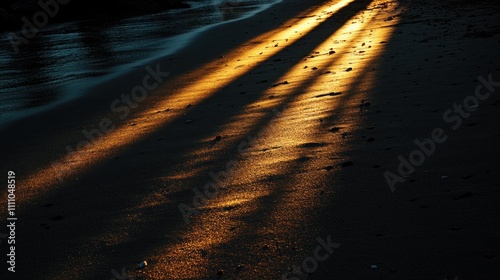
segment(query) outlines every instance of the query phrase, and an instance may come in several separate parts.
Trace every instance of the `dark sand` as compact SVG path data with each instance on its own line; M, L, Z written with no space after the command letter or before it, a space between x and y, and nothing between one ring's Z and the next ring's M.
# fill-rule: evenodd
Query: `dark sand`
M470 111L455 131L452 127L456 122L443 119L444 112L475 94L479 75L500 82L500 39L499 6L491 1L475 3L429 1L309 1L287 0L256 16L209 30L183 51L150 64L170 73L159 88L155 89L122 120L109 108L114 100L141 83L147 72L141 68L97 88L86 96L45 113L16 123L1 132L1 174L14 169L17 179L16 274L7 271L5 238L1 244L4 262L0 279L124 279L122 272L136 279L306 279L285 275L290 269L314 258L319 238L340 244L326 260L318 262L308 279L497 279L500 275L500 211L499 87ZM405 158L417 148L413 140L429 138L435 128L442 128L447 137L404 182L395 184L393 193L384 178L385 171L397 173L400 155ZM230 176L221 180L217 194L205 201L187 225L179 209L180 202L193 207L194 188L203 191L203 186L213 181L209 173L225 172L230 162ZM82 129L96 129L103 118L110 118L116 129L70 155L64 147L74 147L83 140ZM3 189L1 215L5 222L7 192ZM134 269L144 259L150 264L143 270Z

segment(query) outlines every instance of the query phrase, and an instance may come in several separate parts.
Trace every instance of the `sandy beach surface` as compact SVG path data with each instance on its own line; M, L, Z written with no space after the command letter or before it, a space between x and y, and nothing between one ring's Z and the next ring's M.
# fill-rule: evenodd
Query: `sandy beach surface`
M15 274L9 271L8 227L0 231L2 263L1 279L497 279L500 275L500 164L500 117L500 38L499 5L494 1L453 1L285 0L255 16L208 30L179 52L137 68L126 74L96 87L87 94L47 112L16 122L1 131L0 168L6 182L9 170L14 171L16 183L14 216L7 211L8 187L2 187L0 217L8 225L7 217L15 217Z

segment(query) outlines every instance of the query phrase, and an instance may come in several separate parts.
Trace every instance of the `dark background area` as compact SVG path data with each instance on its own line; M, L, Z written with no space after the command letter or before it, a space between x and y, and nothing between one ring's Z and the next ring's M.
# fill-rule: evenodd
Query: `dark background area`
M75 20L81 20L101 18L109 18L124 17L143 14L159 12L166 9L181 8L187 8L190 6L180 0L110 0L106 1L90 0L65 0L66 4L61 4L55 0L8 0L0 2L0 31L10 30L22 27L24 23L21 18L25 17L31 22L33 22L33 17L37 12L45 10L39 4L39 2L52 4L47 4L51 9L56 10L54 3L59 6L59 12L55 13L55 16L48 15L50 19L49 22L55 22Z

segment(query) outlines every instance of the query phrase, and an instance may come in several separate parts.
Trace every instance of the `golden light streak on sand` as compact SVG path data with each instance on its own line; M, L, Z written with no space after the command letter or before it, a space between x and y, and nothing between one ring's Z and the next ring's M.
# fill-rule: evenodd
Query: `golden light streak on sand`
M266 49L270 44L269 40L285 40L287 46L297 41L337 11L353 1L342 1L328 8L320 7L315 10L304 12L302 20L291 19L283 26L295 26L280 32L272 31L257 37L247 43L252 46L251 48L243 47L236 49L225 56L235 61L241 59L256 64L250 67L243 67L227 72L208 71L205 69L211 69L218 63L217 61L210 63L198 70L176 80L172 84L186 84L157 106L129 121L138 123L142 125L131 127L125 125L99 139L83 149L68 155L55 163L56 171L53 166L45 168L28 177L23 183L31 188L31 192L23 192L23 200L28 200L40 193L42 193L57 182L54 178L54 172L63 180L70 178L77 178L80 173L91 167L102 159L112 157L131 144L147 136L163 125L180 116L182 112L175 112L163 118L154 119L152 123L147 114L169 107L185 107L189 104L195 105L239 77L247 73L261 61L272 56L281 50L284 45L283 41L280 47ZM186 254L186 245L170 248L174 255L187 255L186 262L191 262L195 260L195 256ZM206 247L208 243L214 245L223 243L226 239L214 240L216 239L192 245L196 247ZM230 204L249 204L251 200L257 198L255 194L249 193L250 198L243 200L234 199ZM330 14L321 20L305 16L323 11ZM197 275L196 269L191 269L188 274ZM253 59L260 51L264 55ZM196 258L197 263L203 262L203 258ZM87 257L75 261L74 266ZM257 41L263 41L259 44L252 44ZM245 53L241 53L241 49L246 49ZM201 233L200 239L206 235ZM65 267L75 267L70 264ZM222 204L228 204L225 200ZM225 234L225 239L229 236ZM207 72L212 74L206 75Z
M370 23L370 20L363 20L357 24L351 24L352 21L359 19L362 15L358 14L347 21L347 23L335 32L327 39L314 49L320 52L314 59L314 61L303 61L297 64L278 79L280 81L288 81L290 84L286 86L271 87L265 91L258 100L245 106L241 113L231 118L229 122L220 129L216 134L221 135L231 135L235 132L240 135L245 135L264 117L278 104L289 96L296 92L297 89L305 86L306 82L310 80L316 80L319 84L327 81L332 76L322 75L320 74L325 68L333 64L342 65L353 46L353 42L348 42L338 45L333 42L338 40L351 39L351 41L356 39L361 35L355 34L350 36L350 33L362 30ZM319 93L328 89L321 89L310 87L303 92L312 93ZM242 141L237 137L233 137L237 139L229 139L225 140L225 145L231 145L238 141ZM194 151L188 157L200 156L199 151ZM329 55L330 48L335 48L335 54ZM316 72L310 69L315 66L320 69ZM269 96L274 93L277 98L269 99ZM309 94L302 94L299 96L307 96L304 98L310 98ZM304 65L310 65L308 69L304 69ZM314 79L309 78L308 71Z
M254 54L263 53L258 59L249 59L255 65L248 67L243 67L226 71L213 71L213 67L218 65L217 61L208 64L193 72L176 79L172 84L181 85L187 85L179 88L162 101L157 103L155 107L146 109L130 121L140 123L140 126L129 127L128 125L123 125L87 146L73 153L68 154L50 166L45 167L29 176L21 183L31 188L24 192L22 197L23 201L28 200L52 186L59 180L63 181L73 178L77 178L78 174L90 168L101 160L113 157L128 146L148 136L162 126L181 116L183 112L175 111L170 114L150 118L150 113L170 107L184 108L189 105L196 105L236 79L246 74L263 60L279 52L283 46L292 44L304 36L339 10L355 0L344 0L328 7L321 6L313 10L307 11L299 16L300 20L292 19L286 22L283 26L294 26L294 28L286 28L281 31L270 31L253 39L230 52L226 57L232 61L247 60ZM266 48L276 40L287 40L280 47ZM322 12L324 16L318 18L309 16ZM161 87L157 92L163 92L169 90ZM251 42L259 42L257 45Z
M173 279L194 279L214 272L206 269L211 267L206 255L242 233L237 229L230 232L223 230L228 228L227 223L236 225L239 219L259 210L258 200L270 195L271 190L259 183L254 187L244 192L231 193L228 189L222 189L222 195L211 200L209 204L202 208L203 213L193 219L193 227L188 227L181 240L169 248L158 248L149 259L156 259L154 267L148 273L150 277L161 278L167 275ZM345 97L332 98L328 103L311 102L311 95L329 90L332 82L330 76L320 75L313 78L314 82L308 84L301 94L296 94L292 101L293 105L283 111L281 117L275 120L272 126L268 126L262 134L261 144L248 150L249 155L259 154L258 147L288 146L289 150L285 153L278 156L245 158L234 173L244 184L256 180L255 173L263 172L255 169L256 165L266 169L265 173L281 173L298 168L302 170L312 170L316 168L312 163L295 161L308 155L297 150L298 144L309 142L309 136L320 128L317 122L308 122L304 127L304 108L312 107L305 114L312 120L317 120L318 113L324 114L342 105L339 101ZM311 189L325 181L329 173L321 172L311 172L310 176L304 180L299 174L289 174L291 183L281 188L288 189L274 208L274 210L265 222L265 229L256 229L260 235L265 234L270 225L284 225L281 230L287 230L316 205L320 196L318 192L305 192L296 188ZM250 119L257 120L264 114L252 111L256 103L263 105L260 109L265 111L279 102L268 102L265 98L268 91L262 97L251 105L246 106L241 115L237 116L226 126L221 128L220 133L244 129L243 134L256 122L248 121L248 114L254 114ZM314 65L320 69L334 65L345 65L352 54L346 52L355 42L346 42L344 46L336 49L336 56L326 56ZM355 71L342 74L343 83L347 85L346 92L356 86L355 82L363 72L358 70L364 68L376 59L383 46L366 59L359 59ZM343 38L343 34L356 31L366 27L369 22L353 25L349 22L315 49L320 50L329 49L332 40L339 36ZM283 76L282 80L296 81L297 85L293 87L292 92L305 84L302 79L307 80L307 76L300 72L303 68L303 64L298 64ZM393 28L374 28L373 38L377 40L389 40ZM272 91L281 96L281 100L285 99L291 89L273 89ZM158 200L153 197L149 197L137 204L139 208ZM222 208L230 208L234 209L224 219L220 217ZM300 126L300 129L291 130L286 128L295 125ZM245 175L246 170L253 170L252 174ZM295 207L299 199L302 207ZM184 104L194 102L185 100ZM375 46L371 49L375 51ZM355 40L358 36L354 35Z
M207 219L205 213L196 219L197 229L186 233L184 241L155 253L155 258L166 261L163 268L159 263L158 268L162 267L161 271L175 271L178 277L195 277L203 274L208 260L198 253L202 250L209 250L227 242L238 234L237 230L231 233L221 231L220 227L211 219ZM180 116L181 112L174 112L167 117L151 120L146 119L148 112L136 118L134 122L143 124L138 133L138 127L123 126L95 142L89 147L68 157L64 167L68 169L66 176L77 176L79 172L83 171L104 157L110 157L117 153L128 145L146 137L162 125L175 118ZM203 76L204 68L178 79L177 83L193 81L174 93L158 106L150 110L151 113L166 106L184 107L190 104L195 105L234 80L250 71L252 67L242 67L226 72L213 72L207 76ZM257 210L255 201L268 194L263 188L256 192L254 190L243 193L223 195L213 200L208 208L234 207L240 206L241 210L232 213L232 219ZM47 187L53 183L53 171L49 168L41 171L30 178L28 182L34 187L40 186ZM269 166L275 166L277 173L282 172L280 165L285 163L287 169L293 169L296 164L288 165L293 158L302 156L297 154L291 157L269 158L260 163ZM286 124L277 124L264 133L263 143L267 146L276 144L282 146L281 140L269 136L279 135L284 131L274 131L275 127L294 125L292 121ZM226 56L231 60L246 59L264 48L270 42L264 42L258 46L254 46L241 54L236 50ZM300 131L293 132L293 137L289 137L285 134L280 137L293 139L288 145L293 146L308 139L305 133L317 130L317 125L312 125ZM300 83L300 71L303 66L299 64L289 71L282 79L296 80ZM295 24L305 29L320 24L315 18L304 18ZM273 36L271 38L283 38L294 35L296 28L280 33L263 35L253 40L263 40L262 36ZM340 36L340 33L354 31L355 26L348 23L331 36ZM284 119L290 121L297 109L292 107L283 112ZM292 211L285 201L292 200L296 194L291 193L283 198L282 202L285 211ZM243 163L241 170L247 170L255 166L257 162L249 160ZM265 57L258 59L263 60L278 52L280 48L268 49ZM309 179L309 183L323 181L324 174ZM275 221L284 215L274 212L270 219ZM315 193L310 198L310 204L306 208L312 207L315 202ZM330 63L329 58L319 64L319 68ZM302 37L289 38L288 44L295 42ZM308 91L322 91L314 86L309 86ZM330 38L316 49L320 50L327 45ZM297 213L289 212L286 216L292 216L304 210L297 209ZM312 13L318 12L326 8L320 7ZM343 5L347 5L351 1L342 1ZM306 163L301 168L310 168ZM287 94L283 89L280 94ZM248 177L242 173L241 178ZM322 110L319 105L316 111ZM291 176L292 180L300 180ZM339 3L335 8L340 9ZM192 263L197 264L193 269ZM343 53L338 51L339 57ZM205 67L212 67L211 63ZM201 80L194 78L201 76ZM265 102L262 98L259 102ZM192 267L186 271L186 267ZM248 106L245 110L250 110Z
M157 275L158 279L162 278L161 275L169 274L174 279L199 279L200 275L213 274L205 269L209 267L210 260L207 254L233 239L242 233L241 229L231 226L232 222L225 221L224 216L231 215L231 220L244 219L248 212L258 210L258 205L254 202L261 196L267 195L262 192L256 195L253 191L248 191L243 193L239 193L233 198L226 196L220 198L216 198L207 206L199 209L205 213L216 213L220 218L215 224L212 219L194 219L192 225L197 230L191 230L187 233L182 235L183 237L181 241L167 248L162 248L150 258L156 261L154 271L151 271L151 275ZM227 209L221 212L220 209Z
M288 87L279 93L282 99L286 99L287 95L296 95L291 102L294 106L286 108L278 119L261 134L265 136L261 140L264 146L255 148L257 150L261 148L274 146L289 150L289 152L256 160L247 160L243 162L238 174L242 177L255 177L256 168L268 174L278 174L284 170L292 170L300 165L300 170L312 170L317 169L316 163L294 163L294 160L306 157L297 147L301 144L312 142L311 135L322 130L317 117L335 110L345 110L341 101L350 97L347 96L353 87L360 86L356 81L367 66L376 61L384 47L371 47L367 58L356 57L359 52L359 48L352 48L355 44L361 46L367 32L372 35L366 37L366 41L372 40L374 45L382 41L388 41L391 37L393 28L375 28L371 33L366 27L373 24L371 20L367 19L360 21L362 14L358 14L352 18L341 28L316 48L321 54L306 63L298 64L279 79L290 81L292 88ZM342 78L335 78L348 86L342 96L330 98L330 102L319 102L312 97L318 94L331 92L332 85L331 76L319 74L308 78L304 71L304 64L309 64L321 70L336 64L338 69L346 69L349 61L355 61L352 66L357 69L347 72L342 72ZM303 209L296 208L291 205L284 205L271 216L274 224L284 217L300 217ZM312 189L316 183L325 181L325 177L331 175L324 172L317 172L307 181L301 183L305 186L309 184ZM299 195L303 198L304 192L286 192L284 200L296 201ZM336 53L332 55L326 55L335 40L347 40L342 46L335 48ZM241 127L241 123L233 123L227 126L228 131L237 130L237 124ZM315 205L311 201L317 201L317 196L310 196L307 200L311 207ZM309 115L313 121L309 122L305 121L304 114L310 111ZM296 176L290 175L293 181L297 182L304 181ZM267 95L265 94L258 102L265 102ZM358 88L355 90L368 91L370 88ZM296 89L301 89L302 94L297 94ZM254 192L257 197L264 195ZM282 129L296 127L301 129ZM260 120L253 119L254 124ZM276 88L268 91L276 92ZM253 108L255 104L246 106ZM250 170L251 174L244 174ZM348 149L345 145L342 149ZM369 45L365 44L367 50ZM262 169L257 166L264 166ZM351 23L356 20L356 24ZM228 132L218 132L223 134ZM309 79L314 82L308 82Z
M238 221L258 210L258 200L271 194L272 190L264 182L258 183L267 174L280 174L288 177L289 184L280 186L284 193L272 208L274 209L265 222L257 230L259 235L264 236L271 227L276 235L302 223L305 215L318 205L321 195L318 187L325 183L333 174L319 169L316 162L300 161L310 155L301 148L301 144L311 143L311 136L323 129L318 121L318 116L328 114L333 111L351 110L343 106L351 106L346 99L350 99L349 92L354 90L369 92L371 83L358 83L359 79L369 78L368 66L374 64L383 50L383 45L375 46L381 41L390 41L394 28L373 27L373 33L366 28L373 23L370 19L358 24L351 24L352 20L359 18L360 13L316 48L320 50L328 50L334 40L341 38L352 40L337 49L337 56L325 56L314 64L320 69L334 65L341 67L348 65L348 61L353 61L354 70L342 73L341 78L335 78L346 85L344 94L321 102L314 98L315 94L327 92L331 89L331 76L319 75L312 78L310 84L301 63L282 76L281 80L295 81L293 88L289 87L280 92L283 100L290 96L292 106L286 108L276 120L263 131L261 141L247 151L234 173L238 184L253 186L251 191L230 192L230 187L221 191L220 196L214 198L202 209L203 213L192 221L194 225L183 235L187 239L169 248L160 249L152 254L152 258L158 259L160 264L155 267L156 276L175 271L178 279L199 278L207 275L203 267L210 267L209 260L199 255L194 257L186 252L209 251L216 246L221 246L236 237L237 232L222 232L221 228ZM260 99L246 107L241 115L236 116L231 123L221 128L219 134L230 134L234 131L240 131L242 127L250 128L260 120L259 114L254 111L255 105L265 103L267 95L263 94ZM351 47L360 43L367 34L374 43L366 57L358 55L360 49ZM328 146L330 150L322 152L325 157L349 148L349 146L338 147ZM265 154L259 152L262 148L281 147L282 151ZM239 207L230 214L220 217L221 208L228 207ZM311 115L311 123L304 119L304 112ZM183 269L185 266L197 267L197 271ZM243 114L253 114L252 118L244 118ZM354 128L361 120L359 117L353 124ZM181 262L173 260L183 254ZM295 125L301 129L287 129ZM305 85L299 94L295 91ZM303 171L309 171L305 179ZM302 170L294 175L294 170ZM263 106L262 110L269 110ZM224 233L224 238L219 237Z
M304 91L311 94L305 94L296 98L296 103L300 108L316 106L311 115L320 116L327 115L334 110L336 115L342 115L341 111L346 111L359 101L347 95L354 91L370 93L371 82L375 77L375 72L371 71L370 65L374 65L383 49L383 45L379 47L372 47L370 53L365 57L353 58L352 53L344 55L334 63L340 65L348 65L348 61L358 60L352 64L353 70L345 73L341 79L346 86L342 91L345 96L342 95L328 99L324 102L314 102L311 97L319 93L329 92L331 81L327 75L320 75L313 84ZM292 217L303 217L305 212L309 212L320 204L321 193L314 189L323 184L332 176L332 172L339 169L338 162L330 162L326 161L321 167L331 165L335 168L329 172L322 170L317 172L311 171L306 181L301 174L291 175L291 180L301 184L303 189L307 189L311 191L296 191L286 192L280 206L276 207L276 211L269 217L268 224L283 224L293 226L302 222L300 218L296 219ZM282 138L293 137L296 145L317 140L319 137L306 137L325 130L317 119L308 126L300 125L301 133L294 133L287 135L282 134ZM382 41L389 41L394 31L394 27L389 28L374 28L371 36L375 45ZM345 145L336 145L328 146L328 152L323 156L339 155L350 149L350 144ZM293 112L295 108L290 108L290 112L283 112L282 126L292 126L286 117L292 118L294 114L303 114L305 111ZM318 170L318 164L313 161L307 161L300 166L299 170ZM350 130L355 129L361 125L362 120L361 115L350 119ZM269 131L268 135L279 135L287 130ZM302 154L299 148L295 158L308 156L307 152ZM269 164L274 164L274 157L269 157ZM286 187L294 190L294 184ZM299 200L302 207L296 207ZM286 227L278 227L286 232ZM273 136L269 141L277 139ZM358 41L352 43L362 44ZM328 62L322 65L327 66ZM270 145L277 145L276 142ZM261 234L266 233L262 230ZM280 126L279 122L276 127Z

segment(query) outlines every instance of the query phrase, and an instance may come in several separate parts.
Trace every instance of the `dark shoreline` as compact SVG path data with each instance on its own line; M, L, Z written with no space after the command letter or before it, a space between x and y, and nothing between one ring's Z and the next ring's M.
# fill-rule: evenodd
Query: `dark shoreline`
M105 6L100 1L94 0L85 1L81 0L28 0L24 1L16 0L11 0L0 4L0 32L13 31L18 30L26 25L26 19L31 23L35 23L36 27L36 20L44 21L44 17L48 18L47 24L65 22L77 20L84 20L105 19L110 18L114 19L155 13L170 9L177 9L190 8L189 4L183 2L183 0L146 0L142 1L130 0L115 0L107 1ZM40 15L39 19L35 19L36 15Z

